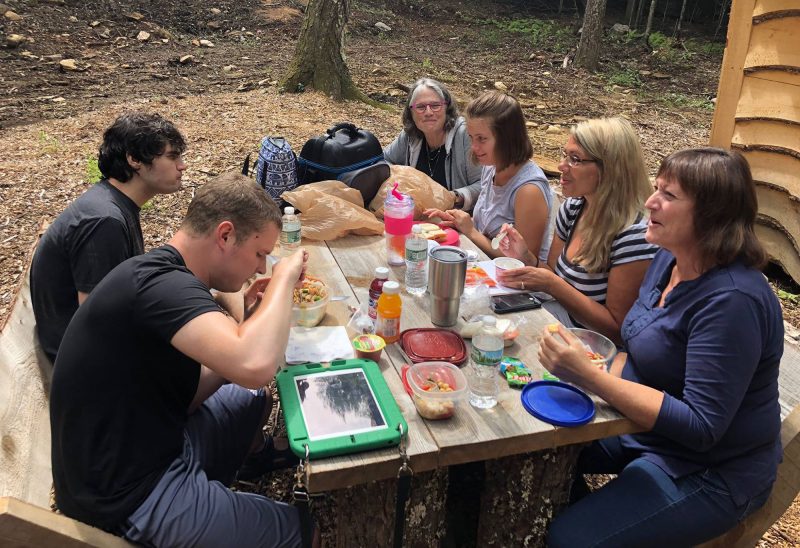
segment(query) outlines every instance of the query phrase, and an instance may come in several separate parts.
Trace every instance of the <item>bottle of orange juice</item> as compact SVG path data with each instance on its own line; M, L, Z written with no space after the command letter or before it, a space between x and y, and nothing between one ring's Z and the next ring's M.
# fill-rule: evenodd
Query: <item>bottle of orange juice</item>
M383 284L383 291L377 303L377 324L376 333L383 338L387 345L398 341L400 331L400 322L402 306L402 302L399 293L399 283L395 281L388 281Z

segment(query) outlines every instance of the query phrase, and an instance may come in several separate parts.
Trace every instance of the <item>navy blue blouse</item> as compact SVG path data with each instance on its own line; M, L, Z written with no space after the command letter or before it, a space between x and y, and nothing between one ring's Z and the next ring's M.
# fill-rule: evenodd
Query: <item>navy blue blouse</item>
M738 506L762 492L774 482L781 457L780 436L780 410L778 400L778 369L783 350L783 326L781 310L777 299L761 273L738 262L726 267L715 267L696 279L679 283L667 297L662 308L658 304L676 261L670 252L660 249L648 270L636 301L623 322L621 333L629 354L622 377L664 392L664 400L652 432L621 437L623 445L660 467L674 479L710 468L721 474Z

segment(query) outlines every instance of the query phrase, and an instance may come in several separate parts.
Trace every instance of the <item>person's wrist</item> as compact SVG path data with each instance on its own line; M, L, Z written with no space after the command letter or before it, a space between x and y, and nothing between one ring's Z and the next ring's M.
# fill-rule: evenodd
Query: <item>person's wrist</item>
M465 202L464 197L461 193L454 191L453 190L454 200L454 207L458 209L462 209L464 205Z

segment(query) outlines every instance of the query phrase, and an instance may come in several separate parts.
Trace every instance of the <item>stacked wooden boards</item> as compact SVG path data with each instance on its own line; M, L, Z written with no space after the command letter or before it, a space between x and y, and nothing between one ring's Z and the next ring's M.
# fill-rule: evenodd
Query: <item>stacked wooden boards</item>
M722 65L717 104L712 128L711 145L737 149L747 158L757 184L759 205L758 235L772 257L794 280L800 282L800 125L800 0L734 0L731 9L726 48Z

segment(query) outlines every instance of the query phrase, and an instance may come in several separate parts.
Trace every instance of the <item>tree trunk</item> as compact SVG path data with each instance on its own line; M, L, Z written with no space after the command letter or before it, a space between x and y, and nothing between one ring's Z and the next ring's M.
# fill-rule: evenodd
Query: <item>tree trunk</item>
M632 28L633 22L633 17L636 10L637 0L627 0L626 7L625 17L625 21L627 21L628 26Z
M638 29L640 26L641 17L642 17L643 8L645 1L646 0L639 0L633 28Z
M599 64L600 41L602 36L604 15L606 7L606 0L588 0L583 22L583 28L575 58L575 65L597 71Z
M288 92L298 92L309 87L325 92L335 99L355 99L369 102L373 102L357 89L353 82L344 58L344 33L350 9L350 0L309 0L294 57L283 83L283 88Z
M645 32L645 37L647 37L651 34L653 20L656 8L657 0L651 0L651 2L647 20Z
M687 0L683 0L679 17L677 23L677 28L676 26L677 31L681 31L681 26L683 19L687 3Z

